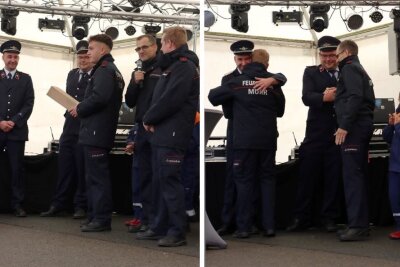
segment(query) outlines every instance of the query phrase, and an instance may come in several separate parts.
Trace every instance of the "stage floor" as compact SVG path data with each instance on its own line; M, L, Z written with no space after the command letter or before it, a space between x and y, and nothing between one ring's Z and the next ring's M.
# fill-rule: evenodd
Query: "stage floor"
M125 216L113 216L112 231L100 233L81 233L79 227L81 220L73 220L70 215L66 216L49 218L42 218L37 215L29 216L25 218L17 218L11 215L0 214L0 266L7 266L108 266L169 266L173 267L182 266L199 266L199 223L191 223L191 230L187 235L188 245L176 248L164 248L158 247L156 241L143 241L135 239L135 234L129 233L123 222L130 218Z
M390 231L393 231L393 227L381 227L372 229L370 240L361 242L339 242L335 233L326 233L319 229L315 229L299 233L288 233L284 231L278 231L276 237L272 238L267 238L260 235L255 235L248 239L239 240L230 236L223 236L228 244L227 249L217 250L207 250L205 254L205 260L206 266L286 266L334 266L369 267L400 266L400 241L390 240L387 236Z

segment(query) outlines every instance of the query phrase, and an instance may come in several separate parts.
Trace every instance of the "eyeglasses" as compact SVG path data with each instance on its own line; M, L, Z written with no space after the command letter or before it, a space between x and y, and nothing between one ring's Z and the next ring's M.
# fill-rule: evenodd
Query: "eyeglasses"
M335 55L337 56L335 57L340 57L338 56L344 52L346 51L344 50L343 50Z
M151 46L147 45L146 45L139 47L135 48L135 51L138 52L141 50L146 50Z
M337 55L333 54L326 55L324 54L320 54L321 59L322 58L326 58L324 59L328 58L332 59L336 59Z

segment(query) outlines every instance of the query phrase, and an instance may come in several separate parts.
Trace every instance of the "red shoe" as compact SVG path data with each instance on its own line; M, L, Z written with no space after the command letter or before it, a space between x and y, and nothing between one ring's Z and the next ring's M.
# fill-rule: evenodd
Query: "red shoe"
M133 218L133 219L125 221L124 224L127 226L133 225L137 225L139 223L140 225L140 220L136 218Z
M396 240L400 239L400 231L395 231L397 232L393 232L389 234L389 238L392 239Z

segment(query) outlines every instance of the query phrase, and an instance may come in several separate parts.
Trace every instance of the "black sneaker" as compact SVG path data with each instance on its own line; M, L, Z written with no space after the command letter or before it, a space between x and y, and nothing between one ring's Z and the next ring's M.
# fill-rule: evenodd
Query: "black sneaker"
M236 231L233 235L233 237L241 239L245 238L249 238L250 236L249 232L244 231L240 232L242 231Z
M111 226L108 224L102 224L98 222L90 222L90 223L81 227L81 232L96 232L111 231Z
M186 245L186 240L184 237L182 238L174 236L166 236L158 240L158 246L163 247L176 247Z
M145 232L141 232L137 233L136 238L136 239L141 240L158 240L164 237L154 232L150 229L149 229Z

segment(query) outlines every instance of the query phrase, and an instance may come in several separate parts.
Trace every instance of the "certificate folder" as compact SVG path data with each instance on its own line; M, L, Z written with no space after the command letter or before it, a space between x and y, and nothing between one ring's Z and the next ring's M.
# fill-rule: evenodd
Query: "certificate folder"
M48 92L47 93L48 96L61 105L68 110L76 106L79 102L71 96L61 89L55 86L51 86Z

